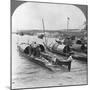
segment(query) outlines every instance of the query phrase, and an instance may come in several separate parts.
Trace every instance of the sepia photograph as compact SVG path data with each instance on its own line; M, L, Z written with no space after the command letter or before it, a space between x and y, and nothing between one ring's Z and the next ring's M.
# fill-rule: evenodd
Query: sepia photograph
M23 1L11 0L11 51L11 88L15 90L20 89L40 88L51 87L71 86L86 85L88 84L88 5L76 4L58 3L29 1Z

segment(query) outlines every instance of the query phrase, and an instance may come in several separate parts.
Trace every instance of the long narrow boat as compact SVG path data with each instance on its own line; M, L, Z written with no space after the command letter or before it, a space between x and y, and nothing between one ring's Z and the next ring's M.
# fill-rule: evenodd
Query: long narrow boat
M69 71L71 70L71 60L67 60L67 61L66 60L60 60L60 58L59 57L56 57L56 61L55 62L53 62L54 60L53 59L55 58L53 57L54 56L54 54L50 55L50 53L47 53L47 52L41 52L41 57L32 57L24 53L22 48L20 46L18 46L18 50L19 50L21 56L22 55L24 57L28 59L33 62L43 67L48 69L48 70L53 71L54 66L61 66L61 65L64 65L67 66ZM47 61L50 62L51 65L48 65ZM53 62L53 63L52 62ZM52 64L51 64L52 63Z
M73 55L72 56L74 59L87 62L87 54L80 52L72 51ZM69 54L70 53L65 53L61 51L57 50L59 51L56 50L53 50L44 43L45 46L47 50L53 53L58 54L63 56L67 56L68 58Z
M35 63L43 67L44 68L49 69L47 70L53 71L53 69L51 68L52 67L47 64L47 60L45 58L41 57L32 57L24 53L24 50L19 46L17 46L18 50L20 55Z

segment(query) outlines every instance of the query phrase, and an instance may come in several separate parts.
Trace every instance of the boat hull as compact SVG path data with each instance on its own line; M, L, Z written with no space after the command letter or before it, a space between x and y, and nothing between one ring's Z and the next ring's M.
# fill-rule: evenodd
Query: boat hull
M87 54L81 52L73 51L72 50L73 55L72 56L74 59L87 62ZM49 48L49 47L44 44L47 50L53 53L67 57L70 55L68 53L64 53L61 51L53 50Z
M43 59L39 57L31 57L23 52L23 49L19 46L18 45L18 50L20 55L24 57L38 65L43 67L44 68L49 69L47 70L53 71L51 67L46 64L46 60L43 58L45 60L41 60Z

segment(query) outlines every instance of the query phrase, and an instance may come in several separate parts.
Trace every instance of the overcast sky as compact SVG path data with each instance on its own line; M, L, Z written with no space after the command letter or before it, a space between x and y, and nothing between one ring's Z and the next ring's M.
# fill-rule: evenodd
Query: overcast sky
M14 12L12 16L12 31L23 30L41 29L43 29L42 21L42 17L43 18L45 26L45 29L48 30L56 30L67 29L67 17L71 18L70 19L69 22L69 28L72 29L76 29L81 28L82 24L86 21L86 19L82 11L77 7L72 5L60 4L54 4L38 3L34 3L28 2L26 3L25 3L19 6Z

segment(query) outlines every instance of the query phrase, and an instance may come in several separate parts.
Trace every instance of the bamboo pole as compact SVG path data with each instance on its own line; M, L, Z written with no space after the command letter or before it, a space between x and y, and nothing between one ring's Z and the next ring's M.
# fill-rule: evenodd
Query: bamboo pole
M68 33L69 26L69 22L70 18L68 16L67 19L67 31Z
M42 18L43 30L45 38L45 44L47 44L47 42L45 32L45 27L43 18Z

